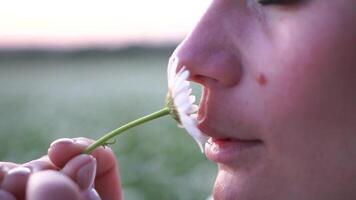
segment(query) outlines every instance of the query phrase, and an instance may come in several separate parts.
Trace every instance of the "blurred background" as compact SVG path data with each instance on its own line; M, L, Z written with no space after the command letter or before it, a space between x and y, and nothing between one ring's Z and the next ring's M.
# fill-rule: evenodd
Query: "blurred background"
M209 0L152 0L148 1L138 0L94 0L90 1L78 0L63 0L59 1L45 0L0 0L0 161L25 162L45 154L52 140L62 137L84 137L97 138L111 130L132 120L162 108L167 89L166 66L170 55L178 43L188 34L209 4ZM206 199L210 193L217 168L202 155L193 139L171 119L167 117L133 129L120 136L115 144L111 146L114 150L119 160L125 199L198 199ZM195 94L199 94L199 87L195 86Z

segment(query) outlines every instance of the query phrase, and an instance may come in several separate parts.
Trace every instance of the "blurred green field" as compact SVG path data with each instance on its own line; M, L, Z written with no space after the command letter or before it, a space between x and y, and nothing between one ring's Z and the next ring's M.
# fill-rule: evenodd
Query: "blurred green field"
M109 131L129 121L162 108L167 89L166 82L166 66L170 51L163 51L158 53L142 53L135 55L134 52L120 55L90 52L73 56L69 54L64 55L27 56L19 58L15 55L0 57L0 160L16 162L25 162L45 154L52 140L62 137L78 137L82 136L96 138ZM119 160L125 199L129 200L148 199L166 199L199 200L206 199L210 193L216 172L216 166L208 161L200 152L192 138L181 129L177 125L171 118L167 117L133 129L120 136L115 144L111 146L114 150Z

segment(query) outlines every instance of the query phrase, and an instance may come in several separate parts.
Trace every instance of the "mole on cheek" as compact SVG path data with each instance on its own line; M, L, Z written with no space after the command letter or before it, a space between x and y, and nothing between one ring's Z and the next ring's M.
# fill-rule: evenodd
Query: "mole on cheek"
M261 74L258 75L257 80L258 84L261 86L265 86L267 84L267 80L265 75L261 73Z

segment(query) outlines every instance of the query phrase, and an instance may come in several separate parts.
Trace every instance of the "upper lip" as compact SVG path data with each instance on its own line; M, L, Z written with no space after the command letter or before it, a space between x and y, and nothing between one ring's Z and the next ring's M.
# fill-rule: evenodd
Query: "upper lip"
M224 132L217 130L213 127L211 127L204 123L200 123L198 126L201 131L207 136L212 138L215 140L234 140L242 142L255 141L261 141L260 139L252 137L248 137L246 136L244 137L240 135L237 135L238 131L229 134L229 133ZM233 134L235 135L232 135Z
M230 139L228 140L245 141L247 142L252 141L262 141L261 139L257 138L250 134L250 131L246 130L241 130L241 127L234 127L234 131L232 132L227 132L223 130L226 128L219 128L219 124L213 124L211 123L211 119L209 119L208 110L208 106L209 92L208 90L204 88L204 92L202 96L199 108L198 115L198 121L199 119L198 127L205 135L214 139L215 140L225 140Z

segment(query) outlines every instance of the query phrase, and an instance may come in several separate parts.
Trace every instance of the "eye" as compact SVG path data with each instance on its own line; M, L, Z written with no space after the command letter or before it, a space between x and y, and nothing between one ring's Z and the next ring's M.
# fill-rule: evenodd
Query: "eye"
M259 3L263 5L267 5L278 4L287 4L294 3L298 0L258 0Z

